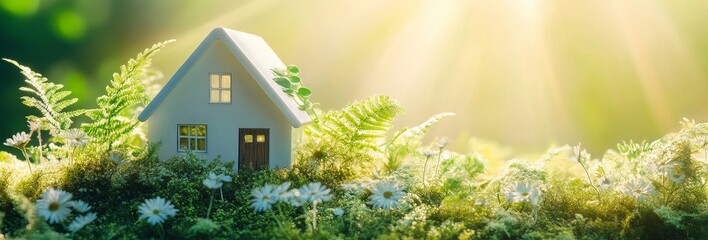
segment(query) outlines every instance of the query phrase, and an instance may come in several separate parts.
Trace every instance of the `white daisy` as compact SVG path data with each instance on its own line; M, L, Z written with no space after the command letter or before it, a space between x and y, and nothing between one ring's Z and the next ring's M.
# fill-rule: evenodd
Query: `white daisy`
M77 211L83 213L88 212L91 208L91 206L87 203L81 200L70 201L70 206Z
M73 233L74 233L78 231L95 220L97 217L96 213L88 213L88 214L81 216L76 217L69 225L67 229Z
M686 176L683 166L680 164L676 164L668 170L668 176L671 181L675 183L681 183L685 180Z
M232 181L232 177L224 174L220 174L216 176L216 178L223 182L230 182Z
M610 189L608 188L612 187L614 181L608 177L606 176L601 177L603 178L598 179L598 183L601 188L605 190Z
M255 209L256 211L261 212L266 211L270 209L272 204L275 204L278 200L278 196L273 193L274 189L274 186L270 184L266 184L264 187L258 188L252 190L251 194L253 198L251 201L251 207Z
M65 132L66 144L70 146L84 146L89 143L88 142L88 137L79 129L70 129Z
M569 156L568 158L570 161L579 162L590 159L591 155L584 149L582 147L580 143L578 145L573 147L573 155Z
M58 223L64 221L72 211L68 208L72 206L71 200L72 194L59 189L49 188L43 193L41 198L37 200L36 205L38 210L38 214L50 223Z
M308 202L314 203L327 202L333 197L330 193L330 189L318 182L314 182L303 186L299 189L301 196L306 198Z
M274 188L273 193L275 195L278 197L278 201L286 202L290 201L289 200L292 196L290 191L288 191L291 184L290 182L285 182L281 184Z
M207 178L202 181L202 182L207 188L212 189L217 189L221 187L222 187L223 183L220 181L214 179L208 178Z
M438 154L438 151L437 151L430 149L424 149L419 151L421 155L422 155L427 158L429 158Z
M109 159L117 164L121 164L125 159L125 158L124 154L120 151L111 151L109 154Z
M441 139L436 142L436 146L441 149L446 147L449 143L449 139L446 137L445 137Z
M37 121L28 121L28 126L30 130L30 131L34 132L36 131L41 130L42 127L41 122Z
M372 190L371 189L372 195L369 197L371 206L385 209L389 209L401 206L399 200L403 198L405 194L397 185L390 182L380 182L374 186Z
M299 207L304 205L307 201L308 200L306 196L304 197L301 195L299 189L292 189L286 193L290 196L288 202L294 207Z
M8 138L4 144L4 145L21 149L30 141L31 137L31 135L24 132L20 132L12 136L12 138Z
M332 208L332 213L336 216L340 217L344 214L344 210L341 208L334 208L333 210Z
M368 180L362 180L358 179L348 183L342 184L342 188L345 190L350 191L361 191L367 188L371 185L372 182Z
M525 182L517 182L515 186L510 186L506 189L505 194L508 200L513 201L511 202L530 201L533 205L537 205L538 201L540 197L540 188L536 185L531 183Z
M155 225L161 223L169 217L177 215L178 209L175 209L171 202L159 197L151 199L147 199L138 207L138 211L140 215L139 219L146 219L149 224Z
M655 190L652 184L642 178L635 178L625 183L621 191L622 193L633 197L639 200L646 198L647 195L654 194Z

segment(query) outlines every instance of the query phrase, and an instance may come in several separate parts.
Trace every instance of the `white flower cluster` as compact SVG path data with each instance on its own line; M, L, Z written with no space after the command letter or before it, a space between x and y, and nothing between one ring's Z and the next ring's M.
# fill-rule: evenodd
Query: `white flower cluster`
M647 196L655 193L655 189L653 185L648 181L643 178L635 176L631 180L627 181L624 185L620 190L623 194L631 196L638 200L644 200Z
M507 200L513 202L529 201L535 206L537 205L540 199L541 195L541 189L538 185L528 182L522 182L520 181L515 183L517 184L507 186L507 187L504 191Z
M407 194L402 191L398 185L390 182L380 182L375 184L371 190L372 195L369 197L370 203L373 207L377 208L390 209L402 206L401 205L400 200Z
M222 187L224 182L230 182L233 180L230 176L223 174L216 175L215 173L211 172L206 176L208 177L201 182L208 188L213 189L217 189Z
M318 182L310 183L298 188L289 189L291 182L285 182L277 186L268 184L260 188L253 189L251 193L253 198L251 201L251 207L260 212L270 210L273 204L280 202L286 203L296 207L302 206L308 202L315 204L322 202L326 202L332 199L332 195L327 187Z
M71 200L73 196L72 194L59 189L49 188L43 193L41 198L35 203L38 210L38 214L51 224L58 223L65 221L71 214L71 209L73 209L81 214L86 213L85 215L75 217L73 221L69 225L67 229L73 233L78 231L85 226L94 221L97 217L96 213L91 212L87 213L92 208L89 204L80 200Z
M24 147L30 140L31 139L31 135L24 132L20 132L12 136L12 138L8 138L4 144L4 145L17 148L20 149Z
M152 225L160 224L168 218L177 214L178 210L174 208L170 201L164 199L158 196L158 197L151 199L147 199L138 207L138 211L140 215L139 219L146 219L146 221Z

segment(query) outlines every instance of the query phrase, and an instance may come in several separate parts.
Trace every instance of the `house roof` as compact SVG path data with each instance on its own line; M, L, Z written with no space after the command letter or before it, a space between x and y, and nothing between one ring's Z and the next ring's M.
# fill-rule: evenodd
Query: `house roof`
M290 122L293 127L298 128L312 121L306 112L299 110L298 106L294 99L283 92L281 87L272 80L273 76L271 69L275 68L284 69L286 66L265 41L265 40L258 36L225 28L216 28L204 39L193 53L189 57L138 117L139 120L144 122L150 117L179 82L183 80L184 76L212 44L215 40L220 39L230 50L234 57L238 60L271 100Z

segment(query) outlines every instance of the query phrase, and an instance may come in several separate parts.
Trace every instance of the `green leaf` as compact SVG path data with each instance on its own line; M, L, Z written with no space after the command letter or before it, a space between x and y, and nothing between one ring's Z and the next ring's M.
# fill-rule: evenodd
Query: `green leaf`
M300 77L296 76L292 75L294 76L290 76L290 81L293 83L300 83L301 81Z
M278 78L274 78L277 84L284 88L289 88L291 87L291 83L287 78L279 77Z
M287 67L287 70L292 73L299 73L299 69L298 67L294 65L291 65Z
M311 95L312 91L309 89L305 87L302 87L298 89L298 93L297 94L302 97L309 97Z

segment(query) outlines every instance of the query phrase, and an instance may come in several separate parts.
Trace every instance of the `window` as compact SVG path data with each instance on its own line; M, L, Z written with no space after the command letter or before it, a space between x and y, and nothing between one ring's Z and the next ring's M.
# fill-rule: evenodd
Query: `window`
M253 141L253 135L247 134L249 135L244 135L244 142L247 143L252 143Z
M231 74L227 73L226 74L222 74L210 73L210 98L209 103L231 103Z
M179 152L183 152L189 150L196 152L206 152L206 138L207 130L206 125L184 124L182 125L178 125L178 137L179 135L178 150Z

